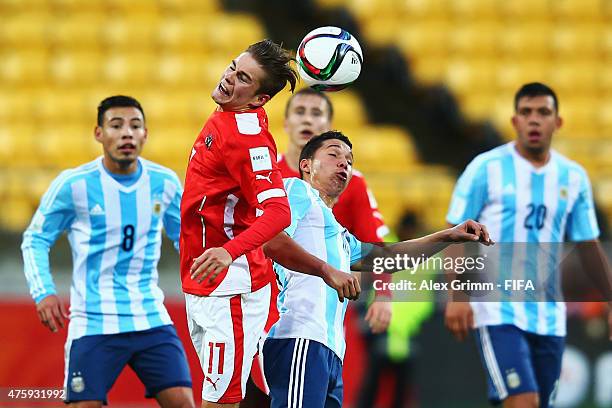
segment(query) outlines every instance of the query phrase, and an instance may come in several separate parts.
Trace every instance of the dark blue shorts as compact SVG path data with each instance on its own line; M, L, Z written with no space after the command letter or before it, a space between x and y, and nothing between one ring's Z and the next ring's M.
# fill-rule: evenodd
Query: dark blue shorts
M564 347L564 337L540 335L524 331L512 325L483 326L476 330L476 338L479 351L487 374L488 384L488 398L494 404L498 404L509 396L525 393L534 392L539 394L541 408L553 407L561 371L562 358Z
M164 389L177 386L192 387L190 373L184 349L173 325L167 325L143 331L104 335L85 336L67 343L66 358L67 356L65 385L66 389L66 402L90 400L107 402L107 394L126 364L131 367L145 386L146 390L145 397L151 398Z
M263 347L264 373L270 390L271 408L292 408L296 407L311 408L341 408L343 396L342 365L341 360L333 351L322 344L312 340L304 339L281 339L267 338Z

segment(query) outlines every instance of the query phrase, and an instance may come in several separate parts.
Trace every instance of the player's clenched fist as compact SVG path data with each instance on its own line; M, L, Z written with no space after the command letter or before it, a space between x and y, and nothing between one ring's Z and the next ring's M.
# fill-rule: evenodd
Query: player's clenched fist
M492 245L493 243L490 237L487 229L485 225L472 220L468 220L450 229L449 228L448 233L450 242L463 242L478 241L486 245Z
M49 328L53 332L57 332L59 328L64 328L64 320L68 318L68 315L61 300L55 295L49 295L40 301L36 306L38 315L42 324Z
M233 261L231 256L228 251L221 247L207 249L204 253L194 260L190 270L191 274L191 278L201 284L208 276L209 281L214 281L218 274L229 266Z
M341 302L343 302L345 297L350 300L357 300L361 292L360 282L356 276L349 273L342 272L328 265L325 267L325 272L323 279L327 285L331 287L337 291L339 300Z

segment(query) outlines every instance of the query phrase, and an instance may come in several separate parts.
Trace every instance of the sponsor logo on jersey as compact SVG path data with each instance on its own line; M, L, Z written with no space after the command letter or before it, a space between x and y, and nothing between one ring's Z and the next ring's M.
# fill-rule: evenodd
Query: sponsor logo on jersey
M90 211L90 215L96 216L99 215L104 215L104 211L102 207L98 204L96 204Z
M268 147L258 147L249 149L249 153L252 167L252 171L255 172L266 170L272 170L272 166L270 154Z
M266 176L259 174L256 175L256 180L266 180L271 184L272 184L271 175L272 172L269 172L267 176Z

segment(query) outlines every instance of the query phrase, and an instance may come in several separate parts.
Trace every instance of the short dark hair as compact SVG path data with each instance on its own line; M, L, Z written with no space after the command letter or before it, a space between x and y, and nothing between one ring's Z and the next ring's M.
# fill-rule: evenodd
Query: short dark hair
M129 96L120 95L116 95L105 98L98 106L97 111L97 122L98 126L103 126L104 120L104 115L106 111L112 108L119 107L133 107L138 109L142 114L144 121L145 117L144 111L140 103L134 98Z
M520 99L524 97L547 96L552 96L554 103L554 107L557 113L559 112L559 106L557 96L555 92L548 86L542 83L538 82L532 82L524 85L519 89L515 95L514 100L514 104L515 112L518 108L518 104Z
M310 139L303 148L300 154L298 163L305 159L313 159L316 153L321 147L326 140L335 139L339 140L345 143L352 149L352 144L348 137L339 131L333 130L323 133ZM304 176L300 166L299 170L301 179Z
M263 93L272 97L285 87L287 82L290 84L291 92L293 92L297 83L298 75L294 68L290 65L290 61L294 61L289 52L269 39L266 39L249 46L246 50L257 62L262 68L266 75L262 80L257 93Z
M310 87L306 87L301 89L293 94L289 99L286 104L285 109L285 119L288 115L291 103L296 96L301 95L315 95L320 97L327 103L329 114L329 120L331 121L333 118L333 106L329 97L323 92L314 89Z

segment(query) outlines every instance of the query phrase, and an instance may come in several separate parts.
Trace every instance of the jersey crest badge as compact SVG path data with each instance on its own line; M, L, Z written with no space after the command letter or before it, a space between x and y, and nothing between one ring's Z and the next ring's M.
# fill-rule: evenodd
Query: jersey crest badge
M213 142L213 138L212 134L208 134L205 139L204 142L205 146L209 151Z

